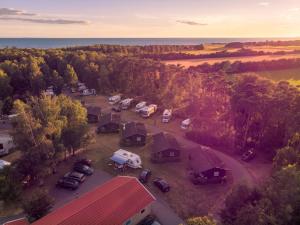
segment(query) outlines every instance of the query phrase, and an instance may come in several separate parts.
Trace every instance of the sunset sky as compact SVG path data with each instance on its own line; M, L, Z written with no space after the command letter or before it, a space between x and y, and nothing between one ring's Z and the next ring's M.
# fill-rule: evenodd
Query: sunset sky
M0 0L0 37L300 37L300 0L271 0L267 1L241 0L118 0Z

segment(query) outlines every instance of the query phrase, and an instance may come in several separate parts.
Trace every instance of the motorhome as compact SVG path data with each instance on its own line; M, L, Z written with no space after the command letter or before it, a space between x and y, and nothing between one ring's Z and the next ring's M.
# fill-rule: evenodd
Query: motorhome
M157 105L153 104L149 104L151 105L145 107L141 109L140 113L143 118L147 118L149 117L157 111Z
M109 97L108 101L109 101L110 104L115 104L121 101L121 96L120 95L117 95Z
M94 89L86 89L82 90L80 95L83 96L97 95L96 94L96 90Z
M192 120L188 118L188 119L183 120L181 123L181 129L186 130L190 127L192 121L190 121Z
M146 107L147 103L148 102L143 101L141 102L140 102L136 105L135 110L138 114L140 112L142 108Z
M118 164L125 165L125 164L129 167L136 169L137 168L142 168L142 162L140 156L134 153L121 149L120 149L116 151L111 158L112 161Z
M164 123L168 123L170 120L172 116L172 109L165 109L162 116L162 122Z
M14 146L13 140L11 136L7 135L1 135L0 138L0 156L2 156L10 153L10 151Z
M132 98L128 98L123 100L120 102L121 109L125 110L129 108L131 105L133 101L133 99Z

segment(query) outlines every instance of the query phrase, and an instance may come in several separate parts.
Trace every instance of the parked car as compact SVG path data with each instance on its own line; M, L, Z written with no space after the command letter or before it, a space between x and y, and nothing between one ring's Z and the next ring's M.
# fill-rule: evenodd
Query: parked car
M116 105L112 107L112 111L117 112L121 112L121 110L122 110L120 105Z
M147 169L146 169L142 171L139 176L139 181L142 183L147 183L151 175L151 171Z
M163 192L169 192L170 190L170 186L164 179L160 178L156 178L153 182L155 186L156 186Z
M65 177L63 178L68 178L72 179L81 183L85 181L86 177L83 173L75 172L77 171L71 171L73 172L69 172L63 176Z
M242 160L247 162L252 160L255 156L256 155L254 151L254 149L249 149L249 150L245 152L242 156Z
M61 187L62 188L76 190L79 186L79 182L73 179L69 178L68 178L62 177L64 178L59 179L56 185L57 187Z
M81 173L85 174L83 175L87 175L89 176L93 174L94 170L90 167L84 164L80 163L75 163L74 166L74 171Z
M81 158L77 160L76 163L80 163L88 166L91 167L92 163L92 160L85 158Z
M152 215L149 215L145 217L142 221L137 224L138 225L152 225L154 223L155 219L156 218Z

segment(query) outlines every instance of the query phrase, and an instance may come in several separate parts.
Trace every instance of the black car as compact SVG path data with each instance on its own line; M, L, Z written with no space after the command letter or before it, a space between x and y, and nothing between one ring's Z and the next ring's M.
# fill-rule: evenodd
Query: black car
M156 186L163 192L169 192L170 190L170 186L166 181L161 178L156 178L153 182L155 186Z
M79 182L73 179L62 177L64 178L59 179L56 185L58 187L69 189L76 190L79 186Z
M85 175L89 175L89 176L93 174L94 170L90 167L84 164L80 163L75 163L74 166L74 171L85 174Z
M255 156L256 155L253 149L251 149L247 151L242 155L242 160L247 162L253 159Z
M78 163L89 166L90 168L92 164L92 160L85 158L81 158L77 160L76 163Z
M77 172L73 171L71 172L70 172L64 175L64 178L69 178L74 180L80 183L84 182L86 178L86 176L82 173Z
M147 169L146 169L142 171L139 176L139 181L142 183L147 183L151 175L151 171Z

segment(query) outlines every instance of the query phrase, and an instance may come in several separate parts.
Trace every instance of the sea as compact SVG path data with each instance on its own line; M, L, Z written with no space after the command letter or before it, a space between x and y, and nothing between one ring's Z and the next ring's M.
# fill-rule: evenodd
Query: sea
M115 45L127 45L131 46L135 45L139 46L152 45L196 45L210 43L219 43L242 42L262 41L271 40L295 40L300 38L0 38L0 48L12 47L21 48L39 48L43 49L54 48L59 48L79 46L84 46L100 44Z

